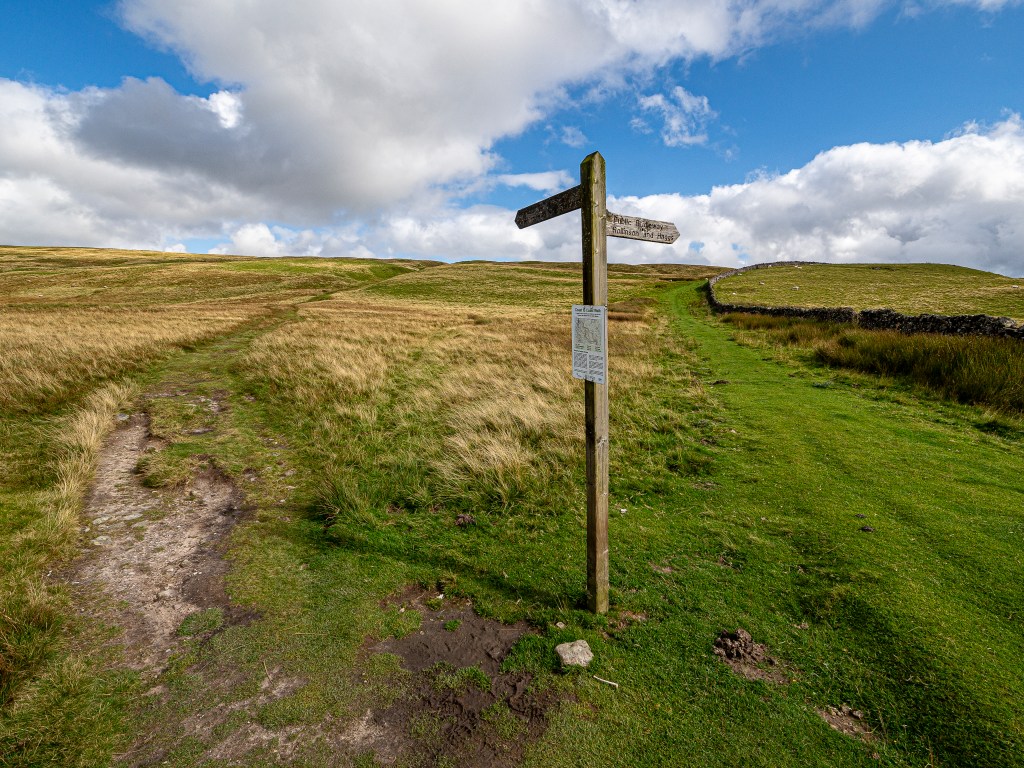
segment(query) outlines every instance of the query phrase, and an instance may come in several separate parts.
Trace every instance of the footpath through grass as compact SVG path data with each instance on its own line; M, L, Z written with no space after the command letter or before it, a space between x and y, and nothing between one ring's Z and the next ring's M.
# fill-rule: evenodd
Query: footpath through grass
M819 363L835 368L865 372L919 387L920 392L992 410L981 419L990 431L1021 432L1014 424L1024 413L1024 344L1019 339L972 336L953 336L927 333L905 334L894 331L867 330L840 323L831 323L801 318L781 317L744 313L729 313L722 317L738 329L736 337L742 343L771 348L783 358L798 357L811 364Z
M787 645L784 621L807 621L811 629L791 645L787 657L803 670L801 687L814 701L844 701L867 711L885 742L911 764L927 759L938 765L1024 765L1024 727L1016 703L1024 694L1024 640L1020 620L1024 584L1021 580L1024 497L1020 443L989 435L973 427L974 412L887 394L874 387L834 383L820 372L761 359L762 352L729 341L729 329L689 306L697 294L685 287L673 295L679 331L697 340L708 376L723 382L714 389L725 416L738 432L728 460L721 462L705 514L709 527L719 527L749 581L749 593L727 597L740 622Z

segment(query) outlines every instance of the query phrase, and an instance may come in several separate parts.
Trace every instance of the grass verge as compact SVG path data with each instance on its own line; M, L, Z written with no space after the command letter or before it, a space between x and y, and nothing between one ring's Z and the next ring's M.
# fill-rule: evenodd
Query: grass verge
M985 406L1009 415L1024 416L1024 344L1017 340L982 337L961 337L932 334L902 334L891 331L863 330L840 324L833 324L797 318L780 318L731 312L722 317L736 327L748 332L741 337L748 342L792 347L806 351L816 361L825 365L889 377L925 388L940 396L957 402Z

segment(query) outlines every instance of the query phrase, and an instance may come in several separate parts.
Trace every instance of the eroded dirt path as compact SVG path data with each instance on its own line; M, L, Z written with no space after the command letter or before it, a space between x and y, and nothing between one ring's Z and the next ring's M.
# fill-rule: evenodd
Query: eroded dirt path
M227 477L212 467L205 468L182 487L159 492L145 487L135 469L144 453L160 449L160 442L150 437L145 414L136 414L127 419L107 440L99 460L95 483L86 503L84 533L92 548L78 561L73 579L81 586L98 586L113 602L114 620L123 628L126 662L130 667L156 675L177 645L177 629L188 615L203 609L217 607L241 615L241 610L231 606L223 584L228 565L223 558L227 535L244 512L244 499Z
M231 530L248 509L242 493L208 458L186 484L154 489L145 486L137 467L147 454L165 449L164 442L151 436L145 412L126 416L104 444L83 517L85 552L71 573L85 607L121 629L125 665L141 672L151 687L146 697L164 715L152 721L116 761L132 768L176 762L176 746L186 740L202 743L201 758L239 767L263 760L280 766L307 760L316 765L346 765L370 755L374 764L466 765L475 768L516 765L547 727L547 711L565 698L564 692L533 690L529 672L502 672L502 663L528 628L523 624L509 626L477 616L468 601L432 601L433 594L410 588L387 603L423 618L416 629L401 638L369 638L350 676L357 681L373 657L384 654L397 662L394 693L383 700L372 694L353 711L331 713L319 721L272 726L261 722L260 713L266 706L299 695L310 681L287 672L279 665L263 663L258 682L226 658L211 657L188 668L197 695L196 706L181 710L162 681L170 660L209 637L182 632L182 622L203 609L220 608L222 625L247 623L255 615L230 602L224 586L229 563L224 558ZM198 399L186 391L167 396ZM196 405L213 409L207 397Z

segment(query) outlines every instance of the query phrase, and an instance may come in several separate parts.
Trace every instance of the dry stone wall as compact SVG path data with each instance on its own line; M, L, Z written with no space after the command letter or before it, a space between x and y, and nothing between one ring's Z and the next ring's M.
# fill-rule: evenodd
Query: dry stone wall
M823 321L849 323L865 329L880 330L893 330L903 333L934 333L948 335L975 335L1014 338L1024 340L1024 326L1007 317L995 317L983 314L969 315L937 315L933 314L907 315L888 309L869 309L859 311L849 307L813 308L782 306L738 305L719 301L715 293L715 286L720 280L748 271L783 266L791 266L795 262L774 262L747 266L708 279L708 300L713 309L722 312L741 312L774 316L805 318ZM821 264L821 262L798 262L802 264Z

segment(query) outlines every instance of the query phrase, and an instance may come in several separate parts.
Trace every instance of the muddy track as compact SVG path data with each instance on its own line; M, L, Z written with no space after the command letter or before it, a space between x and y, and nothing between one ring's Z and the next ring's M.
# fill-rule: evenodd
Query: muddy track
M144 453L159 449L160 443L149 435L146 415L138 414L129 418L109 437L101 453L94 485L85 503L83 532L89 550L78 561L72 578L83 591L97 587L108 597L113 621L124 629L123 641L127 665L148 674L158 674L178 644L177 629L188 615L206 608L222 608L228 618L243 619L244 611L230 604L223 581L228 568L224 556L226 537L245 512L244 498L227 477L211 465L201 471L184 486L162 491L146 488L135 470Z
M401 638L368 639L351 677L365 677L364 666L377 653L397 656L404 671L403 695L386 703L368 701L355 711L329 713L320 722L269 727L260 723L259 712L269 704L298 694L310 681L287 673L280 665L264 664L258 682L225 660L191 666L193 684L209 692L219 691L218 702L184 710L173 706L164 710L166 717L151 723L116 760L127 768L159 765L172 758L175 747L187 738L203 743L202 759L243 766L258 758L284 765L310 759L325 765L348 765L361 756L371 756L374 764L464 765L473 768L516 765L547 727L547 711L566 697L552 690L533 690L531 673L501 671L512 646L529 630L525 624L505 625L477 616L468 601L447 600L433 606L431 593L409 588L388 604L417 613L424 619L417 630ZM249 509L242 494L211 460L183 485L154 490L145 486L136 468L146 453L163 449L163 442L151 437L145 413L123 418L101 451L94 485L84 506L83 540L85 551L70 573L81 606L99 620L122 629L123 664L141 672L150 689L145 698L160 707L172 700L160 677L171 659L196 640L178 636L183 621L201 609L219 608L224 624L246 624L256 615L230 602L225 587L228 535ZM453 684L452 674L474 667L483 685ZM257 682L257 693L234 697Z

